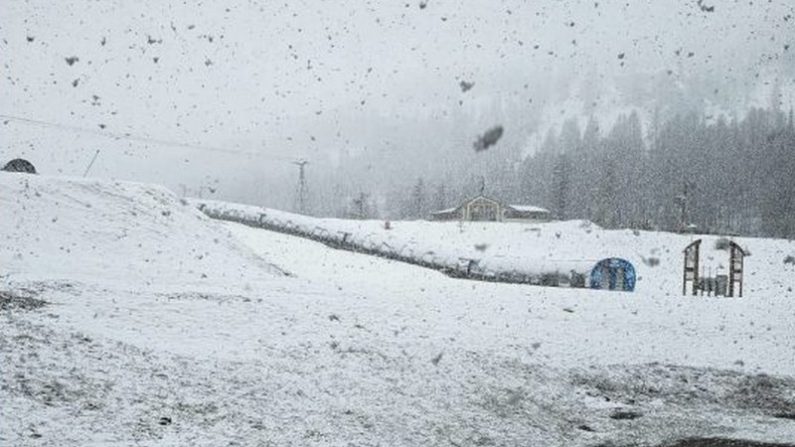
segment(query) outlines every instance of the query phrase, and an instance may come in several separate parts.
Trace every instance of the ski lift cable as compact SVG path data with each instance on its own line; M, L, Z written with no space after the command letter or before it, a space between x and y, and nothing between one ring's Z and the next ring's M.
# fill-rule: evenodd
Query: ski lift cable
M28 124L71 131L78 133L85 133L112 139L133 141L158 145L188 149L232 154L245 155L285 162L291 162L295 161L296 157L283 157L264 154L260 152L237 150L219 147L208 146L154 138L138 136L127 133L119 133L107 131L100 131L77 126L67 125L19 116L4 114L0 114L0 119L11 120ZM297 157L303 159L303 157Z

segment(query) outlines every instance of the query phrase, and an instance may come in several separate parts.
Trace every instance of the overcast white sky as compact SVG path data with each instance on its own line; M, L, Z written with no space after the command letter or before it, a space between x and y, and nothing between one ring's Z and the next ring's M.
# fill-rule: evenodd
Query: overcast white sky
M651 84L638 83L640 92L630 98L620 89L638 79L668 78L673 83L696 79L721 91L711 98L721 112L766 100L775 78L784 85L784 102L792 104L793 60L794 6L786 1L598 1L429 1L424 9L415 1L171 2L167 1L5 0L0 11L0 51L4 73L0 95L0 113L81 128L249 152L257 156L230 155L101 137L90 133L43 127L12 121L0 126L0 154L5 158L24 155L45 170L80 176L97 148L101 150L93 175L160 182L175 189L182 183L194 185L206 178L222 178L227 195L240 195L252 179L230 185L231 174L269 169L277 183L289 179L279 159L333 157L341 150L389 151L402 144L399 136L419 132L412 122L439 119L489 125L496 106L514 128L526 126L522 132L506 133L506 144L525 146L536 129L513 117L529 106L550 126L567 116L585 114L578 82L596 78L603 93L592 102L603 101L592 113L609 115L614 111L642 105ZM462 79L476 83L473 89L463 94L457 84ZM479 133L483 129L466 129L448 141ZM72 55L80 59L70 65L64 60ZM711 13L700 6L715 6Z

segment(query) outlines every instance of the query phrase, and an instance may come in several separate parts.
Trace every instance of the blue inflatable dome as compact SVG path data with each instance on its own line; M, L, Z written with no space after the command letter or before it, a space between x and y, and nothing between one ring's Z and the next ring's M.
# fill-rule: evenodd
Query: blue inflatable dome
M626 260L619 258L609 258L599 261L593 268L590 275L590 287L594 289L599 289L625 291L633 291L635 286L636 278L636 273L633 265Z

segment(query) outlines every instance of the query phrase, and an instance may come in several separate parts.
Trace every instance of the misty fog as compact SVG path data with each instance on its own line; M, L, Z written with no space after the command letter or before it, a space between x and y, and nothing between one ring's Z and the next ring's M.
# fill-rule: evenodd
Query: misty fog
M795 447L795 0L0 0L0 431L0 446L268 446Z
M307 160L307 213L324 216L351 216L354 199L367 197L369 218L423 217L437 206L452 206L457 199L475 193L484 181L486 193L551 208L560 207L549 179L543 189L527 176L553 172L555 163L532 158L567 125L569 133L585 134L589 121L598 126L598 138L607 138L616 124L634 115L639 125L638 146L614 161L622 166L658 145L656 130L678 119L703 127L742 122L755 109L764 109L767 128L785 127L795 96L795 57L791 48L795 10L789 2L605 1L532 2L528 1L326 2L92 2L76 0L56 3L41 1L9 2L0 16L4 73L0 95L0 149L5 158L21 157L31 160L42 172L81 176L98 150L91 176L161 183L183 195L222 199L292 210L297 210L298 160ZM573 186L568 210L557 210L561 216L589 218L605 225L667 227L659 207L672 203L681 182L678 174L664 178L670 188L645 215L613 222L589 207L582 188ZM500 141L485 151L474 151L473 143L495 125L505 129ZM420 179L427 191L422 211L410 199ZM725 230L765 233L760 224L746 222ZM640 177L663 168L650 155ZM781 183L787 183L794 173L780 170ZM718 181L702 187L715 196ZM590 164L583 160L566 160L575 165Z

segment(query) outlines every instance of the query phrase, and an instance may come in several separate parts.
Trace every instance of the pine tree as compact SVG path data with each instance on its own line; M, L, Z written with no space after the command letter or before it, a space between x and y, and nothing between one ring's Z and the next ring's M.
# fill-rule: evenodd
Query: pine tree
M413 188L411 198L412 198L411 205L411 216L417 218L421 218L425 216L427 210L426 207L426 194L424 181L422 177L419 177Z
M434 206L435 210L441 210L446 208L448 203L446 186L444 182L440 182L437 186L435 191L434 198Z
M558 219L564 220L569 217L568 210L570 192L570 183L571 167L568 154L563 153L557 155L555 165L553 171L553 197L554 209Z

